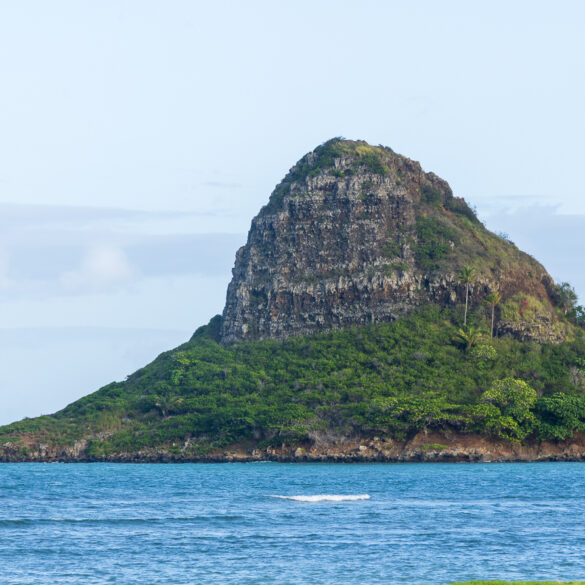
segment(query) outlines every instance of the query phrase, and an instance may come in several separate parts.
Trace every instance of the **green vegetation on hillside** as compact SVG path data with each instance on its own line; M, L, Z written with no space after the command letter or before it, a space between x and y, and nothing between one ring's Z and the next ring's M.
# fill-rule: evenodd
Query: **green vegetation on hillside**
M458 240L457 233L442 221L433 217L420 217L416 222L415 231L417 238L417 242L415 248L415 257L418 266L425 270L431 270L438 267L438 261L445 257L450 253L451 247L450 243Z
M461 326L461 313L430 306L399 321L279 341L247 342L224 347L216 342L220 316L198 330L189 342L163 355L122 382L112 384L74 403L55 415L21 421L0 429L0 444L28 438L56 445L67 445L83 437L90 438L89 456L99 457L161 446L190 457L238 443L252 445L305 444L322 435L408 437L425 428L483 433L516 441L566 438L578 430L585 431L585 338L578 329L574 339L559 345L519 342L509 338L489 339L490 314L469 313L468 325L481 333L468 348L455 340Z
M355 161L347 174L350 176L361 166L373 174L386 175L390 169L385 158L390 154L394 154L391 149L382 146L374 147L362 141L350 141L339 138L333 138L317 147L314 152L304 156L291 170L285 180L293 181L309 177L315 177L322 171L331 169L338 158L350 156L354 157Z

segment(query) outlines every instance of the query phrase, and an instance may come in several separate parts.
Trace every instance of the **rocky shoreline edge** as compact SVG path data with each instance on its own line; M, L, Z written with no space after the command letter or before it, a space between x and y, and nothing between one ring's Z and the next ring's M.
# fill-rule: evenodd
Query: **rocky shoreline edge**
M477 435L448 435L436 433L419 433L410 440L401 441L385 438L343 438L334 442L316 442L315 444L258 448L253 445L236 445L202 454L189 453L189 440L181 447L150 449L132 453L121 452L100 456L87 454L88 442L83 440L67 447L56 447L46 444L27 445L25 450L19 443L7 442L0 446L0 463L39 462L85 463L92 462L127 463L207 463L250 462L365 463L412 463L417 462L472 463L523 462L585 462L585 435L581 433L563 441L546 441L524 444L508 441L497 440Z

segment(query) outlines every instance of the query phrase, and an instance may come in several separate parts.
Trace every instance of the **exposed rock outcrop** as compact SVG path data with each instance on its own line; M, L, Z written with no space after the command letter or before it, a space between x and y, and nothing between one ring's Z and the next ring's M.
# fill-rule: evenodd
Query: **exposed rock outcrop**
M340 437L334 442L315 442L302 446L288 446L256 448L252 446L234 445L227 449L213 451L201 456L188 455L161 447L131 452L122 452L104 456L92 456L78 444L72 447L56 447L47 445L23 449L23 445L8 444L0 445L0 462L21 462L25 461L46 462L86 462L103 461L119 463L228 462L270 461L293 462L504 462L565 461L585 461L585 435L578 433L573 437L564 441L541 441L524 444L470 434L421 432L408 440L394 440L389 438L371 437L352 438Z
M223 344L238 340L278 338L395 319L422 304L433 303L445 306L460 302L464 288L456 282L457 271L464 265L475 266L477 278L471 289L472 301L478 301L491 290L499 289L505 300L521 293L534 298L542 309L537 320L540 327L510 323L501 326L500 333L517 334L523 339L542 341L561 341L565 337L561 328L553 333L543 324L556 322L550 295L553 281L540 264L508 242L488 231L477 219L464 200L454 197L448 184L432 173L425 173L419 164L383 147L373 147L365 143L333 139L298 161L272 195L270 201L253 220L246 245L238 251L224 311L221 338Z

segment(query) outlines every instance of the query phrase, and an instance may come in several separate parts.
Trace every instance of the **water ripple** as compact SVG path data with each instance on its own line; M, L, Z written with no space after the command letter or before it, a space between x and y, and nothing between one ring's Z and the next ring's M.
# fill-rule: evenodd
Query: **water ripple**
M301 585L391 585L419 583L434 584L472 579L545 580L576 580L585 575L585 463L465 465L419 464L387 465L270 464L262 465L97 465L0 464L0 576L9 585L89 585L111 583L126 585L256 584Z

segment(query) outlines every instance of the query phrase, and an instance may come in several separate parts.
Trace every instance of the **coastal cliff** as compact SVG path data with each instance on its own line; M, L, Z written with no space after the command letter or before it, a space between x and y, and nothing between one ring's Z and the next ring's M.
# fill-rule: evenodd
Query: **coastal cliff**
M493 290L501 291L503 308L529 296L536 310L529 317L511 309L498 324L500 331L527 340L559 342L567 334L557 323L553 308L553 279L538 262L484 227L463 199L454 197L449 184L432 173L425 173L419 164L384 147L373 147L364 142L333 139L302 158L273 192L269 202L253 220L246 245L238 251L225 306L221 332L222 344L240 340L277 339L347 327L395 320L422 305L432 303L453 308L462 298L463 286L457 282L457 272L465 265L473 265L476 275L470 291L472 302L480 300Z

